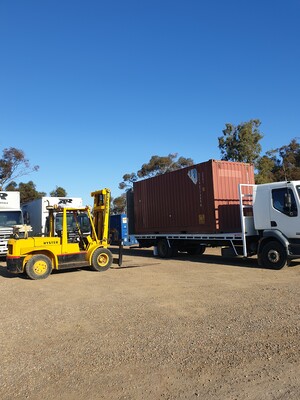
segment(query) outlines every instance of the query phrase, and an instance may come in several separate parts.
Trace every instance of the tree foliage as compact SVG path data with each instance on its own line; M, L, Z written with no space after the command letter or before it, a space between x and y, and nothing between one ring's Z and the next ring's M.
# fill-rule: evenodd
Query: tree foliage
M28 174L39 169L39 166L31 167L27 158L26 160L25 154L22 150L12 147L3 149L3 155L1 160L0 158L0 188L2 191L5 184L7 186L16 179Z
M178 157L178 153L171 153L166 156L159 156L155 155L151 157L148 163L144 163L140 169L135 173L128 173L123 176L123 181L119 185L119 189L127 189L131 188L134 182L138 180L153 177L159 175L189 166L194 164L192 158Z
M289 144L276 149L270 150L263 156L258 160L257 167L256 183L263 183L287 180L300 180L300 145L294 137Z
M179 169L195 164L191 158L181 157L183 156L178 157L178 153L171 153L166 156L161 156L155 155L151 157L148 163L144 163L141 167L136 173L134 172L123 175L123 181L119 185L119 189L124 190L129 190L137 180L153 177L159 175ZM126 204L126 197L124 193L122 195L114 199L112 209L114 213L121 213L125 212Z
M56 189L50 192L50 196L53 197L66 197L67 195L67 193L65 189L59 186L56 186Z
M259 142L263 137L259 130L261 123L258 119L254 119L235 126L229 123L225 124L226 127L223 131L223 136L218 137L220 152L221 150L222 160L244 162L255 164L259 158L261 150L261 146Z
M36 185L32 182L34 181L30 181L27 183L22 183L24 182L19 183L19 186L15 181L11 181L5 188L6 191L19 191L20 193L20 199L21 203L25 203L48 195L44 192L40 192L36 190ZM57 186L56 189L50 192L50 196L53 197L66 197L67 193L65 189Z
M300 180L300 146L296 140L297 139L293 139L288 145L285 145L276 150L279 157L280 162L281 168L276 168L274 172L277 180ZM277 162L277 167L278 167L279 162Z
M261 156L257 162L257 172L255 176L255 182L258 184L266 183L275 181L274 173L273 172L276 166L276 159L275 161L273 157L271 157L266 154L267 155Z
M130 174L126 173L128 174L123 175L123 180L120 184L119 182L119 189L123 190L126 189L128 190L129 189L132 187L134 182L138 180L138 177L136 173L132 173Z
M193 160L190 158L178 157L178 153L171 153L167 156L158 156L156 155L152 156L149 162L142 165L141 169L137 173L138 178L147 178L159 175L189 166L193 164Z
M255 181L257 184L287 180L300 180L300 146L295 138L287 145L274 149L269 150L263 155L261 155L261 148L260 141L263 137L259 129L261 122L257 119L253 119L235 126L229 123L225 124L226 128L223 131L223 136L218 138L219 146L223 160L243 162L252 163L255 167Z
M111 213L114 214L120 214L125 212L126 206L126 195L124 192L122 195L112 199L111 209Z
M20 191L20 199L21 203L24 203L46 196L46 192L38 192L36 189L36 185L32 182L34 181L29 181L28 183L24 183L20 182L19 186L14 189Z

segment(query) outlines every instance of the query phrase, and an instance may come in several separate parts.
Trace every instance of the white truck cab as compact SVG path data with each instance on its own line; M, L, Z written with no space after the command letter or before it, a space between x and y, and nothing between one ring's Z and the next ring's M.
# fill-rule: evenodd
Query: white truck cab
M254 226L260 238L258 245L258 260L261 265L270 265L270 267L281 268L290 260L294 258L300 258L300 181L285 181L265 184L255 185L253 189L253 210Z

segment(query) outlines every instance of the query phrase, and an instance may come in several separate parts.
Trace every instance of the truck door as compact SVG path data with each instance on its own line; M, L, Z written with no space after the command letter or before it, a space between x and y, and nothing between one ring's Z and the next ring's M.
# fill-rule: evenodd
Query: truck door
M296 198L292 189L286 187L284 188L280 188L272 189L271 194L271 201L270 214L271 228L274 229L280 230L283 234L289 238L300 238L299 210L298 201L296 201Z

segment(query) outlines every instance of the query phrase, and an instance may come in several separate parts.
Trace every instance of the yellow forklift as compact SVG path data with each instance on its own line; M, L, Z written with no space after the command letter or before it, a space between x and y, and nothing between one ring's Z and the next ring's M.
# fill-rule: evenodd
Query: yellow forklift
M98 190L90 194L94 198L93 215L88 207L80 207L74 208L70 207L48 206L47 208L49 213L48 222L48 227L49 235L38 237L28 237L20 238L16 233L15 238L10 238L8 244L7 263L7 269L13 273L26 273L28 277L35 280L47 278L53 270L59 270L89 266L96 271L104 271L110 268L114 259L108 247L108 239L110 203L110 189ZM60 227L59 225L56 221L60 221Z

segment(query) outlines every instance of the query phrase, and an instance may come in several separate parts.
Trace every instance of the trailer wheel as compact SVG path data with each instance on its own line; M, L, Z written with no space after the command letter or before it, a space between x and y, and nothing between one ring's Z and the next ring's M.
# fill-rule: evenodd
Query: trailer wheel
M52 269L52 265L51 261L48 256L42 255L33 255L26 264L25 269L25 271L27 275L30 279L36 280L43 279L47 278L51 273Z
M266 244L262 249L261 258L261 262L262 266L263 266L270 269L279 270L287 266L287 257L286 252L284 248L279 242L275 241L271 241Z
M190 255L201 255L205 252L206 246L202 245L195 245L197 246L192 246L187 248L187 253Z
M169 245L166 239L160 239L157 244L157 248L158 256L161 258L168 258L172 257L173 253L173 251L171 247Z
M100 271L99 272L108 270L111 266L113 261L113 257L111 251L105 248L99 248L94 251L94 252L92 256L92 261L91 268L96 271Z

